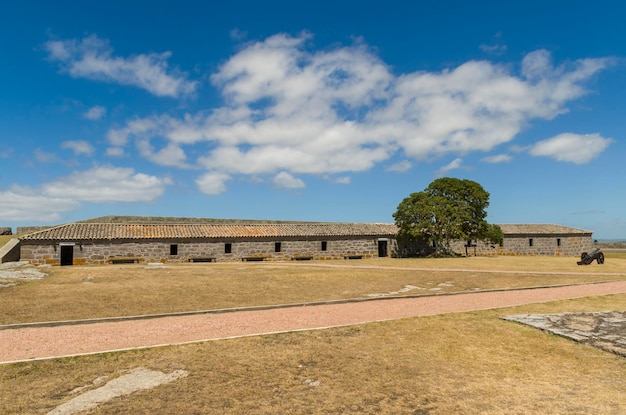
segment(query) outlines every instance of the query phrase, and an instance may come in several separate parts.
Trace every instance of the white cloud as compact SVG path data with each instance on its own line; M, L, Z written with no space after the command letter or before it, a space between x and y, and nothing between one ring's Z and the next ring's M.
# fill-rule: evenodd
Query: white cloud
M190 94L196 90L197 82L187 80L185 74L175 70L170 69L167 61L171 56L170 52L133 55L125 58L113 56L113 50L108 41L92 34L80 40L62 40L45 42L44 47L48 53L49 60L60 62L62 70L77 78L85 78L100 81L134 86L144 89L154 95L159 96L178 97Z
M101 106L94 106L87 110L83 115L84 118L91 120L99 120L106 116L106 108L105 108Z
M221 66L210 79L223 95L225 105L208 113L186 114L181 119L165 115L131 120L123 127L109 132L108 139L113 147L125 147L130 141L140 146L140 154L156 163L184 167L192 163L204 167L211 177L243 175L269 179L283 172L291 177L304 174L325 176L365 171L401 152L411 159L390 167L393 172L406 169L416 160L429 160L445 156L462 157L471 152L490 151L499 145L510 142L535 119L548 120L568 111L567 104L587 93L583 85L589 78L610 64L608 59L586 59L555 66L549 52L542 50L527 54L516 73L514 65L502 65L486 61L472 61L438 72L416 72L397 75L361 41L349 46L319 51L308 50L313 36L304 32L297 36L278 34L261 41L248 43ZM146 151L152 139L167 140L169 144L163 147L173 158L161 157L154 151ZM208 150L193 163L189 162L187 147L205 142ZM217 180L221 194L226 180ZM502 156L491 161L506 161Z
M81 206L81 202L138 202L153 201L163 194L166 186L171 184L171 180L134 172L132 168L98 167L88 170L75 172L68 176L59 178L38 188L22 187L15 186L9 190L0 192L0 220L13 221L36 221L51 222L61 219L60 213L77 209Z
M240 41L244 40L247 36L247 31L244 31L238 28L235 28L231 30L229 34L231 39Z
M512 152L517 153L521 153L529 151L527 150L532 146L523 146L517 145L513 145L508 149Z
M502 163L510 162L512 159L512 157L506 154L500 154L491 156L482 159L483 162L495 164Z
M529 153L534 156L544 156L552 158L558 161L569 162L577 164L585 164L595 158L604 151L613 140L610 138L605 138L597 134L588 134L584 135L569 133L564 133L537 143L530 148Z
M504 54L507 50L508 48L506 45L502 44L482 44L478 47L484 52L490 54L496 55L500 55Z
M343 177L339 177L332 179L332 182L338 184L346 184L346 185L351 183L351 177L349 176L341 176Z
M70 199L62 197L59 198L46 196L27 188L16 187L7 191L0 191L0 220L7 221L28 221L51 222L58 221L61 217L60 213L70 211L80 207L80 203Z
M449 171L461 168L462 164L462 159L460 158L456 158L451 162L437 170L437 174L436 172L437 177L442 177L446 175Z
M499 32L495 34L493 41L489 44L481 44L479 47L483 52L494 55L501 55L506 52L508 48L506 44L502 40L502 34L503 33Z
M500 55L504 54L507 50L509 48L505 45L502 45L498 44L492 45L482 44L479 49L486 53L488 53L492 55Z
M182 149L178 145L171 143L159 150L155 151L149 140L138 140L137 146L142 156L157 164L165 166L173 166L183 168L190 168L191 166L186 163L186 155Z
M392 135L408 155L418 159L426 159L438 154L464 154L474 151L488 151L500 144L511 141L529 121L536 118L550 119L566 111L565 104L570 100L581 96L585 90L578 84L606 65L600 60L595 65L595 71L585 64L575 65L574 69L559 68L555 69L545 60L530 57L535 62L531 65L527 63L523 70L532 80L514 76L504 67L484 61L471 61L451 70L446 70L439 73L415 73L400 77L396 84L397 95L375 116L383 127L382 132ZM543 51L537 54L543 59L547 53Z
M386 171L396 172L399 173L403 173L408 171L413 167L413 163L407 160L403 160L401 161L396 163L386 168Z
M305 188L305 183L301 180L284 171L281 171L275 176L273 181L275 185L279 188L294 189L301 188Z
M96 167L89 170L75 172L70 175L43 185L42 190L46 196L60 198L64 197L74 200L89 202L127 202L150 201L154 200L163 194L167 185L172 183L167 179L135 172L133 168L109 167Z
M37 162L42 163L54 163L60 161L58 157L55 153L47 152L39 148L38 148L34 150L34 157Z
M139 119L135 119L128 122L127 123L126 127L118 129L111 129L107 134L108 141L114 146L123 146L127 144L129 136L133 135L144 139L152 134L156 134L167 128L167 122L162 120L167 120L170 118L164 115L164 117L153 119L149 118Z
M88 142L83 140L77 140L75 141L66 141L61 144L61 148L71 149L75 155L82 155L80 154L91 155L95 151L94 147Z
M227 189L226 182L232 178L228 175L223 173L210 172L203 175L196 180L196 183L199 189L204 193L210 195L218 195L224 193Z
M124 148L132 138L140 154L147 159L157 164L165 166L173 166L183 168L192 168L187 162L187 155L181 147L182 144L192 144L205 138L198 121L189 115L180 120L164 115L165 116L130 120L125 127L108 130L107 139L112 146L107 151L107 155L118 156L125 154ZM169 141L161 150L155 150L151 139L155 137L162 137Z
M542 79L547 74L551 72L552 70L551 54L545 49L541 49L530 53L525 56L522 62L522 75L528 79Z
M121 147L110 147L106 149L106 155L112 157L121 157L125 155L125 152L123 148Z

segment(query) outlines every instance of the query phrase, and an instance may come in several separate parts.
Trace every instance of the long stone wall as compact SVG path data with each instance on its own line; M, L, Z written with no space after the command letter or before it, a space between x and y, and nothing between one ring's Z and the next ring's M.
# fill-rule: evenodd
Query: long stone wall
M250 260L282 261L287 260L329 260L361 257L366 258L378 257L379 238L371 237L358 239L292 240L258 240L254 241L236 240L218 242L211 240L99 242L76 242L72 248L62 247L57 244L34 243L25 241L21 242L21 259L36 264L61 265L61 249L71 249L73 265L88 264L100 264L114 262L186 262L213 261L220 262ZM582 252L591 252L594 248L591 236L507 236L502 246L479 242L474 246L466 247L465 241L453 241L452 246L453 250L462 255L494 256L499 255L517 255L580 256ZM387 241L387 256L398 256L399 249L395 239L379 239Z
M219 262L249 260L302 260L309 259L324 260L343 259L353 257L372 258L378 256L378 238L373 237L366 239L332 239L303 241L299 240L225 241L148 241L142 242L132 241L124 242L84 243L76 242L71 248L50 244L40 244L22 243L21 259L36 264L44 264L61 265L61 249L72 249L73 265L98 264L113 262L179 262L212 261ZM392 252L395 248L395 241L387 240L387 255L391 256Z
M543 235L526 235L522 236L509 236L505 237L503 244L500 246L479 241L475 246L466 247L467 242L461 241L456 241L452 243L452 248L454 252L461 254L488 256L493 255L522 255L531 256L535 255L554 256L580 256L582 252L591 252L594 248L592 237L589 235L577 235L573 236L567 235L562 236L554 235L547 236Z
M532 236L509 237L505 239L504 248L505 253L515 253L518 255L542 255L565 256L580 256L582 252L591 252L594 248L591 236L559 236L544 237Z

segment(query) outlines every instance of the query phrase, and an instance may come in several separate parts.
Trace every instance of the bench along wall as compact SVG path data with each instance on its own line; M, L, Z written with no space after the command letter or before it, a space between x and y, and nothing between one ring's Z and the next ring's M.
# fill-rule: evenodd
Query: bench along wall
M253 241L241 239L207 240L179 240L173 239L133 241L40 241L21 241L21 259L36 264L66 265L99 264L115 262L192 262L258 260L304 260L308 259L327 260L353 258L372 258L380 256L391 256L396 245L393 239L373 237L360 237L356 238L331 238L303 240L284 238L280 239L268 238Z

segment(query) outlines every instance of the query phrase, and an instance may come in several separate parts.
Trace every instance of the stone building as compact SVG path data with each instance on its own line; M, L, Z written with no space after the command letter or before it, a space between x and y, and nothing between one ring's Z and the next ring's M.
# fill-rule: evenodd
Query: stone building
M591 252L594 248L594 244L591 231L552 224L501 224L500 226L505 236L502 245L494 245L480 241L469 244L465 241L457 241L452 244L453 250L460 254L475 255L536 255L559 256L580 256L582 252Z
M20 259L35 264L67 265L138 262L190 262L337 259L369 258L390 256L395 249L396 226L391 224L343 223L248 223L234 222L230 223L71 223L32 233L21 237Z
M207 262L279 260L313 260L413 256L417 252L427 253L429 247L425 245L407 250L396 242L397 226L389 223L335 223L168 218L138 217L102 217L83 222L71 223L33 232L20 238L20 259L35 264L67 265L146 262ZM556 225L519 224L515 225L500 225L504 234L504 243L498 246L479 241L469 244L465 241L453 241L452 250L462 255L528 255L577 256L594 249L591 231Z

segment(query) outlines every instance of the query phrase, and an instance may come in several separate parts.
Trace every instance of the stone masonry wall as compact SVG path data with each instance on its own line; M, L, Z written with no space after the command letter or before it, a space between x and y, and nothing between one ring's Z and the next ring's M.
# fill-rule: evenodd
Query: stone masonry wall
M358 256L365 258L378 257L378 239L373 237L368 239L314 240L308 241L288 240L240 241L171 241L104 243L77 243L73 248L73 265L109 263L113 260L122 260L142 262L173 262L212 261L274 260L315 259L322 260L341 259ZM60 246L55 250L54 245L28 244L22 243L21 258L34 264L45 264L60 265ZM388 246L389 256L394 248L394 241L389 240ZM177 255L170 255L172 245L176 245ZM231 252L226 254L226 244L230 244ZM276 252L276 242L280 242L280 252ZM326 250L322 252L322 242L325 242Z
M545 255L568 256L580 256L583 251L589 252L593 250L593 241L591 236L555 236L547 237L530 235L528 236L512 237L506 238L504 245L505 252L514 252L520 255Z
M476 249L473 247L467 247L467 252L471 257L476 250L476 255L526 255L531 256L535 255L556 256L574 256L579 257L582 252L591 252L594 248L591 236L552 235L548 236L542 235L526 235L522 236L506 236L502 246L495 245L479 241L476 245ZM455 241L452 245L453 251L464 255L466 252L465 241Z
M60 249L55 250L53 245L36 245L24 244L22 241L20 248L20 260L28 261L36 265L41 265L45 264L54 265L60 265Z
M378 257L378 238L372 237L363 239L287 240L265 240L253 241L237 240L216 242L196 240L182 241L158 241L107 243L77 242L73 249L73 265L110 263L113 259L143 262L180 262L207 261L276 260L313 259L321 260L344 259L348 257L358 257L369 258ZM506 237L502 246L478 242L476 248L468 247L466 252L465 241L456 241L452 243L453 250L459 254L478 255L523 255L580 256L582 252L591 252L594 248L591 236L532 236ZM36 264L45 264L60 265L61 248L52 244L35 244L22 241L20 255L21 259ZM387 256L396 256L398 248L395 239L388 239ZM177 255L170 255L171 245L176 245ZM224 252L226 243L231 244L231 253ZM280 242L280 252L275 252L276 242ZM322 242L325 242L326 250L322 252Z

